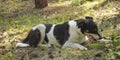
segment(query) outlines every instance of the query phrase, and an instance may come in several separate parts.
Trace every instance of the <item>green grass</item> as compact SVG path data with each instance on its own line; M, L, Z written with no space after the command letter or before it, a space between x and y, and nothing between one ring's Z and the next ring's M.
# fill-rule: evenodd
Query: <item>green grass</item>
M21 1L23 0L16 1L8 0L3 7L0 8L0 16L5 16L5 18L0 17L0 28L3 27L5 28L5 31L1 33L3 33L7 32L9 34L4 37L0 43L3 42L8 42L12 40L20 41L21 40L26 37L27 34L30 29L34 26L38 24L56 24L65 22L71 20L69 19L73 19L84 18L84 16L89 16L87 15L93 16L96 22L97 23L98 23L103 19L107 21L108 19L108 22L105 22L106 26L108 26L108 29L107 27L103 28L106 30L104 32L103 30L104 36L107 36L114 37L114 42L110 44L113 44L113 47L111 48L107 48L108 52L104 51L107 49L105 47L106 43L101 43L103 44L96 42L98 43L93 43L86 45L91 49L87 51L82 51L75 49L77 50L67 49L61 51L63 52L61 53L58 52L62 50L58 48L57 49L56 47L57 51L55 51L55 55L56 54L58 58L60 54L61 54L65 57L64 58L70 59L79 60L79 58L86 58L84 59L90 58L91 54L93 58L94 55L100 52L97 51L103 52L105 52L101 54L105 57L106 60L117 58L116 57L116 52L118 52L120 48L118 48L120 45L118 39L116 43L116 38L113 36L117 33L113 30L113 26L109 21L109 19L112 18L112 15L108 14L109 15L105 15L106 13L110 13L113 8L114 2L112 1L106 5L102 7L99 7L99 3L100 4L105 1L101 0L97 1L95 0L89 1L91 0L68 0L66 1L71 1L71 5L68 5L67 7L64 5L62 5L62 0L59 1L59 5L58 2L54 3L53 4L52 8L59 8L55 10L53 9L52 12L54 12L47 15L45 11L44 14L41 14L41 10L34 9L32 4L31 1ZM11 42L13 43L6 43L8 47L5 48L9 50L11 50L8 52L7 52L3 55L0 54L0 60L15 60L12 57L15 55L11 52L13 49L11 48L13 48L16 42ZM16 16L14 16L14 11L15 11L22 12ZM43 48L46 52L48 48L47 47L43 47ZM97 9L94 9L95 6L97 6ZM3 0L0 0L0 4L1 2ZM118 15L120 15L120 10L119 13ZM48 7L51 8L51 6ZM8 17L11 16L13 17ZM32 10L33 8L33 12ZM16 39L13 39L14 38ZM95 54L92 54L93 53ZM84 55L85 54L87 55Z

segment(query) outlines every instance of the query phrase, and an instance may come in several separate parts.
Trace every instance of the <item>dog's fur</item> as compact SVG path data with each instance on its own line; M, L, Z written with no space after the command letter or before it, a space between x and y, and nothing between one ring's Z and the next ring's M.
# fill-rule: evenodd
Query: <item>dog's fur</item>
M86 17L84 18L86 19L72 20L68 22L66 22L62 24L58 24L54 25L50 24L40 24L33 27L26 38L20 43L18 43L17 42L16 47L23 47L32 46L37 47L38 45L39 44L44 42L45 41L50 45L57 45L62 47L63 48L69 47L78 48L82 50L84 49L87 50L87 48L79 44L80 43L84 41L86 41L89 39L85 36L88 35L92 35L96 38L94 39L100 39L101 37L99 33L98 34L98 29L96 24L93 22L93 18L88 16Z

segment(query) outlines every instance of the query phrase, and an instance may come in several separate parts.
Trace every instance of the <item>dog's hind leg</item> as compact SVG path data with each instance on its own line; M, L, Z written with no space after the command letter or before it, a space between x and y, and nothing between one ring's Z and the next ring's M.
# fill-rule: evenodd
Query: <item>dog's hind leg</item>
M78 43L68 42L68 41L62 46L62 50L63 49L67 47L74 48L79 48L81 50L89 50L87 48L83 46Z

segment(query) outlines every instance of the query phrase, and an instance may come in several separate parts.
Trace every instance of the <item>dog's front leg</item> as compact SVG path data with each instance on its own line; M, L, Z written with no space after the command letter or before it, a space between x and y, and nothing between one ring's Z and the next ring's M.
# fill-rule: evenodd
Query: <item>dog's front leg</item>
M68 42L68 41L62 46L62 50L63 49L67 47L74 48L79 48L81 50L89 50L87 48L83 46L78 43Z

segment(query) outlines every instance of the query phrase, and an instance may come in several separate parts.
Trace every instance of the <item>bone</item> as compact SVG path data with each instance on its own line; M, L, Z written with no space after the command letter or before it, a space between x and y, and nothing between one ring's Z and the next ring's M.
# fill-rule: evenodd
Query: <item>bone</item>
M97 40L100 42L112 42L112 40L103 38L104 39Z

